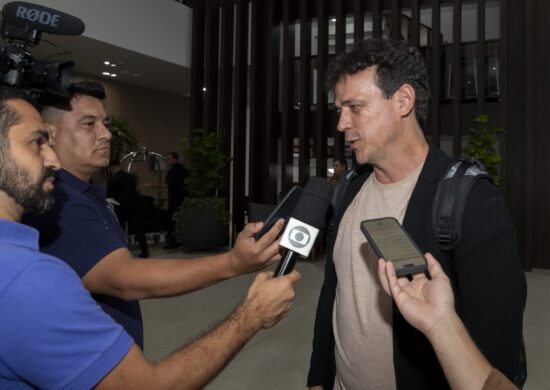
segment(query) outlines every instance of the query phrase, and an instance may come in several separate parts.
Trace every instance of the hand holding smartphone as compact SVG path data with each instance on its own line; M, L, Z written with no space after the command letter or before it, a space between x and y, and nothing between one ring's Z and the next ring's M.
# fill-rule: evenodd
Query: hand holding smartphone
M396 273L398 277L416 273L423 272L427 269L427 262L422 253L408 234L395 218L389 217L362 221L360 227L377 256L393 263Z

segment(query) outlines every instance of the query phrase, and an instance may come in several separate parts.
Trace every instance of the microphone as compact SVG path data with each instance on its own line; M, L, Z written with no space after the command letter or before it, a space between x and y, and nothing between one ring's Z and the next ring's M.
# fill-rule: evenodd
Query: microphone
M319 232L323 228L326 221L326 214L332 198L333 188L326 179L318 177L312 177L307 183L291 217L288 222L281 239L280 245L288 250L286 255L279 263L275 271L274 277L279 277L290 273L293 269L298 257L307 258L309 255Z
M84 32L85 26L82 20L71 15L46 7L26 2L16 1L5 4L2 10L3 22L2 20L3 30L5 25L13 25L51 34L62 35L80 35Z

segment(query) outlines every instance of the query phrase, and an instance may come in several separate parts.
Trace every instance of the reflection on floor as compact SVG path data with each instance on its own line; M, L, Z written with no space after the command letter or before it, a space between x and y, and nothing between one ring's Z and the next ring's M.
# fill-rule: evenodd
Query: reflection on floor
M260 331L206 389L212 390L231 389L305 389L311 349L313 323L319 290L322 282L324 262L320 259L316 261L300 261L297 266L302 275L302 279L297 286L295 303L286 317L272 329ZM151 360L158 361L183 345L205 333L232 311L244 297L255 275L244 275L180 297L142 301L145 333L145 354ZM529 377L525 389L530 390L550 390L550 283L550 270L536 270L527 274L528 288L528 301L525 315L524 332L527 351ZM168 252L153 248L153 257L187 258L195 256L177 251Z

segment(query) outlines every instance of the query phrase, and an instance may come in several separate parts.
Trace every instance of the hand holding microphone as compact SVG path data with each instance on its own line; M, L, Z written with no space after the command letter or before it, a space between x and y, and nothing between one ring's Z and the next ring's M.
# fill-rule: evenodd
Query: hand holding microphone
M326 220L326 214L332 198L333 188L324 178L316 177L312 177L307 183L291 217L288 222L281 239L280 246L287 248L287 253L279 263L275 271L274 277L278 277L290 273L293 269L298 257L306 258L309 256L319 232L324 227Z

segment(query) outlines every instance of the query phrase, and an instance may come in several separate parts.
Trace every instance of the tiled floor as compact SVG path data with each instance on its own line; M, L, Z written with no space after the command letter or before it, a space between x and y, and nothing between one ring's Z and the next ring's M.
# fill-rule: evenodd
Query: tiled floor
M323 260L313 262L303 261L298 263L297 268L302 274L302 279L297 285L295 303L286 317L272 329L260 331L207 388L211 390L228 389L284 389L289 390L306 388L306 378L311 348L313 319L323 274ZM243 299L254 275L244 275L180 297L142 301L145 332L145 355L156 362L179 347L206 332L225 317ZM550 390L550 271L537 270L527 274L529 293L525 316L524 333L528 357L529 377L525 389L530 390ZM158 257L181 257L182 261L191 255L178 252L161 252Z

